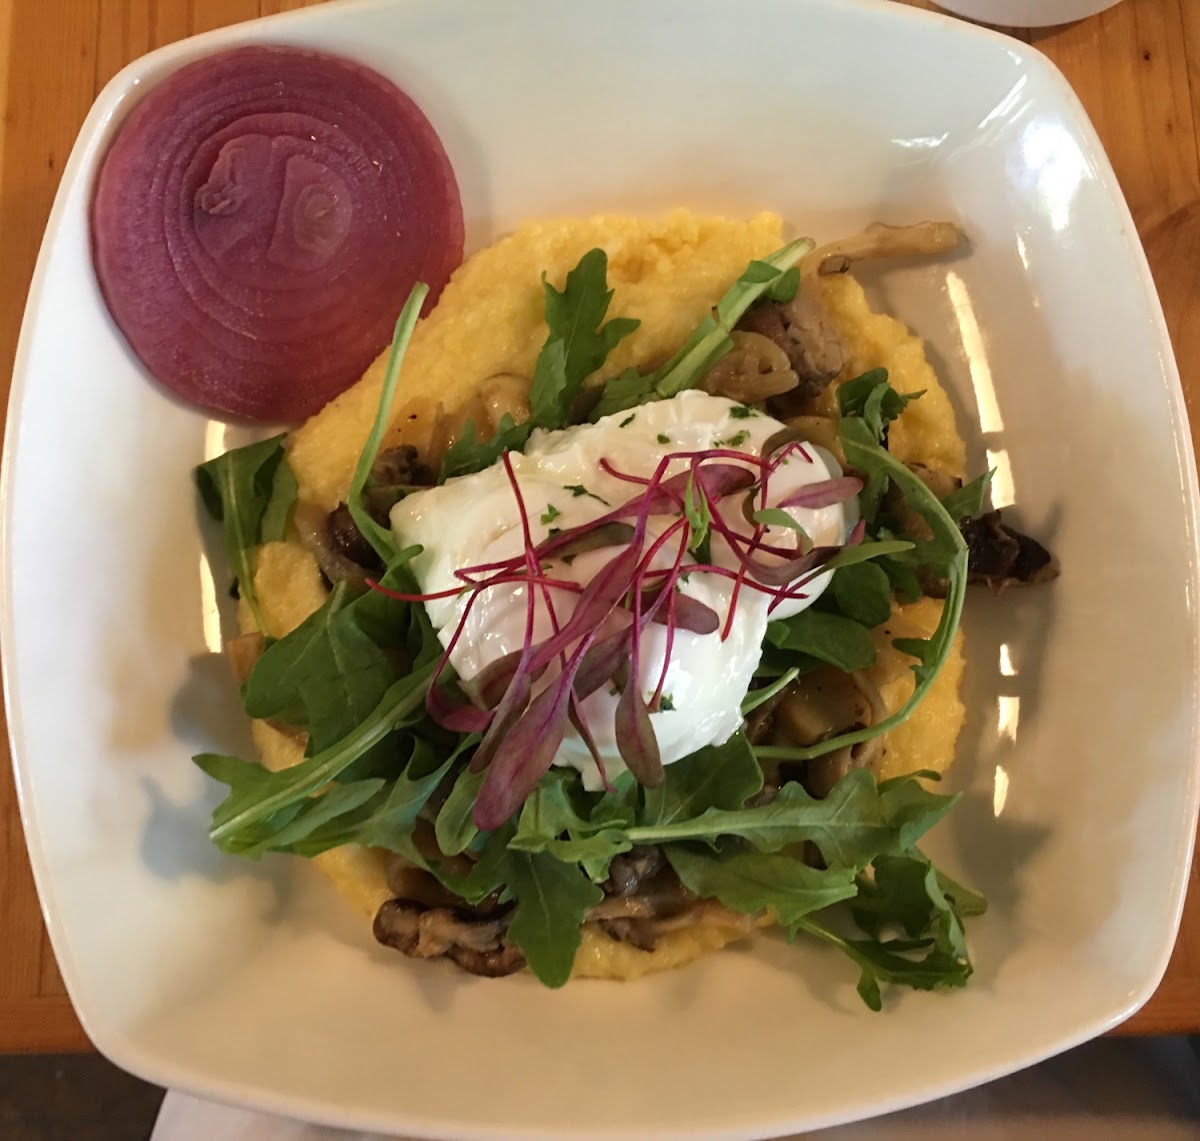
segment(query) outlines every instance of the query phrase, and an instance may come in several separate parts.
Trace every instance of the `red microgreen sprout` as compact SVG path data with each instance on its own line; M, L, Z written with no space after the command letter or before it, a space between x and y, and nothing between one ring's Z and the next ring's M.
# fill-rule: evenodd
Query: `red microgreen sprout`
M780 528L793 534L794 547L767 541L771 523L789 507L820 508L843 502L859 492L862 481L845 476L807 484L768 509L770 477L793 455L813 462L801 444L790 441L765 457L725 448L672 452L662 457L650 478L621 471L604 458L599 464L607 474L638 489L630 499L594 519L533 543L528 512L508 452L501 457L520 521L522 549L518 556L456 569L461 586L423 594L398 593L371 581L370 587L403 601L430 602L466 596L427 697L429 715L446 729L484 734L471 760L472 771L488 770L474 805L474 823L487 831L511 818L550 766L567 731L573 727L594 759L605 787L611 787L582 703L607 683L620 690L613 721L618 751L633 775L646 786L662 782L662 762L650 715L660 709L678 630L729 637L740 592L749 589L769 596L771 611L787 600L806 598L805 589L841 547L814 547L799 526ZM437 683L463 634L475 602L487 591L500 586L524 586L526 611L523 646L490 663L457 689ZM641 639L651 622L665 626L665 654L649 702L640 688ZM685 591L684 581L696 572L734 581L725 620ZM611 550L612 555L585 584L555 573L556 563L568 567L579 554ZM724 500L742 495L747 532L736 528L721 510ZM736 570L713 562L709 547L714 537L733 558ZM539 604L545 611L551 633L535 640ZM555 596L573 599L571 612L560 622ZM673 520L656 534L649 520L665 516ZM846 544L862 542L861 521ZM765 518L756 519L752 505L757 498ZM660 557L670 548L668 566Z

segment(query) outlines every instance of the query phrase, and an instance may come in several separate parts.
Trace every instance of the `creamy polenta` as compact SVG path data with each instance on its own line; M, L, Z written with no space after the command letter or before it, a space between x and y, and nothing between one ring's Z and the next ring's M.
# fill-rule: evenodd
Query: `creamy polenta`
M435 310L418 325L403 362L397 399L390 414L387 444L412 443L424 452L437 445L435 431L473 398L482 382L498 375L530 376L546 335L541 277L558 283L588 250L599 246L608 254L608 280L614 294L609 316L635 315L642 324L615 349L593 381L598 383L632 365L646 371L672 354L751 260L762 258L784 241L782 219L766 213L745 221L700 217L680 209L660 219L612 217L530 223L472 257L454 274ZM965 452L949 400L924 355L922 342L893 318L872 312L857 281L844 274L820 279L824 300L849 353L841 381L876 367L888 368L892 386L901 393L924 392L890 428L890 450L902 462L922 462L961 477ZM327 512L343 501L380 397L384 362L381 357L360 381L292 434L287 451L302 502ZM958 695L964 665L960 635L934 686L911 718L888 735L877 770L882 777L949 766L965 712ZM677 966L748 934L754 921L735 922L719 910L711 919L664 936L652 952L617 942L589 923L574 968L578 976L633 978L654 970ZM264 545L258 552L254 579L269 634L282 637L320 606L326 594L315 559L296 539ZM942 603L928 598L896 609L891 622L876 637L878 657L870 672L890 712L899 708L913 690L912 659L891 648L892 637L927 637L937 625ZM370 916L392 895L387 886L385 853L345 846L316 857L316 864L362 912ZM268 768L279 769L300 761L303 745L261 721L253 723L254 739ZM242 605L242 629L256 629L248 609Z

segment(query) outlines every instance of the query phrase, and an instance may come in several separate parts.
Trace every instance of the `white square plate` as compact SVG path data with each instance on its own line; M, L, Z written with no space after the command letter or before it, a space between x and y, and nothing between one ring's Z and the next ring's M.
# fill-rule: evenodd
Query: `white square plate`
M1178 921L1197 809L1197 492L1180 386L1144 257L1108 162L1067 84L1038 53L997 35L893 5L832 0L612 0L588 5L557 0L379 0L322 7L209 35L156 52L123 71L97 100L68 166L42 249L18 354L5 452L3 646L14 755L32 861L56 952L74 1002L95 1044L120 1065L162 1084L324 1122L453 1137L751 1137L846 1121L948 1093L1028 1064L1114 1025L1143 1003L1163 973ZM139 89L202 53L263 40L313 45L365 60L415 97L442 136L461 181L472 249L530 216L690 206L743 214L769 206L821 240L870 222L954 216L969 230L973 248L962 258L883 272L869 281L877 301L926 335L980 463L997 467L996 497L1056 549L1066 570L1052 588L970 601L969 718L954 779L966 800L939 831L940 857L993 903L970 931L978 974L961 994L890 993L881 1016L861 1006L850 965L821 949L766 940L636 984L579 983L551 993L525 975L492 982L396 957L300 862L239 863L210 849L204 829L218 792L188 761L195 750L246 748L233 687L216 655L216 598L197 523L191 467L226 444L225 428L171 402L141 374L106 315L88 261L87 202L98 155Z

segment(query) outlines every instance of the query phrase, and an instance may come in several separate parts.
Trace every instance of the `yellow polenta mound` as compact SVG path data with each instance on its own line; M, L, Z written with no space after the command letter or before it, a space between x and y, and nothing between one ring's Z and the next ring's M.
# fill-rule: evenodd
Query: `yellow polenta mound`
M506 373L530 378L546 335L542 273L557 286L588 250L601 246L609 256L608 279L614 294L609 316L636 316L641 326L614 349L596 381L629 367L650 368L671 355L750 262L784 243L782 221L771 213L736 222L678 210L658 220L615 217L530 223L469 259L453 276L435 310L416 329L405 357L385 447L404 442L428 448L436 423L473 399L482 381ZM901 393L924 392L889 429L890 449L902 461L926 463L962 477L966 459L950 402L924 355L923 343L895 319L871 312L859 283L844 275L822 279L823 297L849 352L843 380L875 367L887 367L892 385ZM355 385L292 434L288 450L301 501L329 511L343 500L378 404L385 360L382 356ZM585 925L575 976L633 979L650 972L677 967L747 935L756 924L715 908L699 925L666 934L651 953L610 939L594 924ZM929 694L911 718L887 737L879 774L887 778L920 769L942 770L950 764L965 712L958 695L964 664L961 635ZM314 558L296 540L265 545L257 554L255 583L269 633L281 638L321 605L325 594ZM891 647L892 637L927 637L938 624L941 602L924 599L897 611L877 636L878 659L871 672L890 711L898 708L913 691L912 660ZM384 853L349 845L317 856L314 863L369 918L389 896ZM274 770L296 764L304 755L301 742L257 721L252 734L265 764ZM243 631L255 629L244 602L239 613Z

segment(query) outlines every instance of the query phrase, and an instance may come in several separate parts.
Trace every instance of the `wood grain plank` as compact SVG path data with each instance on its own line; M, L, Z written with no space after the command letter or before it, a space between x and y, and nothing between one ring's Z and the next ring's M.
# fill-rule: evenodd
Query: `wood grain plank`
M278 14L284 12L297 10L317 5L325 0L260 0L259 9L259 14L263 16Z
M48 934L43 929L39 946L39 976L38 997L67 997L67 991L58 966Z
M154 48L196 32L259 16L259 0L100 0L59 4L6 0L0 8L0 187L0 377L9 378L25 297L46 220L66 157L96 93L123 65ZM88 1049L90 1045L72 1010L46 936L26 854L8 757L6 729L0 759L0 930L5 936L0 962L0 1051ZM275 11L307 4L283 1L272 6Z
M0 198L0 327L0 375L9 378L27 288L54 192L79 123L93 100L97 11L92 5L15 5L5 13L7 47L0 119L3 126L3 194ZM66 997L36 998L43 986L43 925L27 859L7 754L7 735L4 731L5 754L0 775L0 931L4 932L5 950L0 959L0 1043L4 1049L53 1049L86 1048L87 1043Z
M913 7L954 18L963 19L950 13L933 0L901 0L901 2ZM981 25L977 21L965 20L963 22L975 23L979 26L987 26L1015 38L1028 42L1030 29L1004 25Z
M1146 252L1157 285L1180 372L1191 425L1193 447L1200 455L1200 269L1200 202L1193 201L1142 231ZM1126 1024L1129 1032L1148 1034L1195 1033L1200 1027L1200 845L1191 867L1188 895L1176 944L1163 982L1147 1006ZM1200 148L1200 7L1184 1L1181 6L1182 45L1192 120L1192 146ZM1177 135L1181 147L1185 138Z
M1128 0L1101 16L1075 25L1035 31L1030 40L1060 67L1083 103L1105 145L1144 242L1170 330L1188 403L1194 443L1200 444L1200 300L1196 267L1200 262L1200 158L1196 134L1200 121L1196 65L1200 60L1200 16L1190 0ZM1200 1026L1200 883L1194 863L1190 871L1190 890L1173 956L1161 986L1144 1008L1120 1028L1120 1032L1138 1034L1193 1032Z
M68 999L64 997L35 998L6 1000L0 1004L0 1047L4 1053L62 1053L95 1049L78 1021Z

